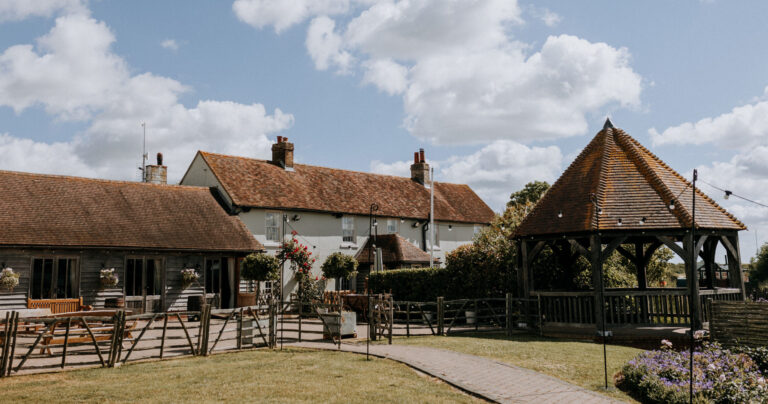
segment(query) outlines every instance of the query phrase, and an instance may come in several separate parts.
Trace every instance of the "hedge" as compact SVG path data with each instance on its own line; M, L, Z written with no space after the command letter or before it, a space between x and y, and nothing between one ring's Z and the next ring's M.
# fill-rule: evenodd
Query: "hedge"
M443 296L450 299L455 297L445 296L447 291L451 289L451 272L446 268L420 268L416 269L404 269L388 270L369 274L368 286L372 293L387 293L392 292L396 300L405 301L436 301L438 296Z

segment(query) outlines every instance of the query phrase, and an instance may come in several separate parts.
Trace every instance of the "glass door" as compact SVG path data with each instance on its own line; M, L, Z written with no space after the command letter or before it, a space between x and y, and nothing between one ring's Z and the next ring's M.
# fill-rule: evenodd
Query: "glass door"
M145 258L127 258L125 269L125 297L126 307L143 312L157 312L163 310L164 270L163 259Z

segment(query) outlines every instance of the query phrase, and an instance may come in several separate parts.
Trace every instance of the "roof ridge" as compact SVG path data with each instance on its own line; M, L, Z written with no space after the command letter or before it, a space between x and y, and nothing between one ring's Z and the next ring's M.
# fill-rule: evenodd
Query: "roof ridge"
M36 173L25 172L9 170L0 170L0 175L8 174L25 176L30 177L34 177L55 179L72 180L87 182L105 183L119 185L148 186L152 187L184 189L208 190L208 187L190 185L174 184L160 184L154 183L123 180L118 180L99 178L84 177L58 174Z
M688 180L673 169L657 156L629 135L625 134L632 142L634 146L642 150L643 152L648 154L651 158L686 184L686 186L693 186ZM732 214L729 212L710 197L701 191L700 188L696 188L696 193L711 205L730 219L745 229L748 227ZM690 225L690 218L687 224Z
M667 204L675 200L676 196L673 192L650 165L645 160L637 149L639 143L629 135L622 131L619 140L624 148L628 153L631 159L636 166L656 192L660 194ZM682 203L678 203L672 213L679 221L681 225L690 226L693 219L691 214ZM691 186L681 177L678 173L678 177L684 181L686 185ZM662 164L665 168L669 169L668 165ZM654 156L653 156L656 161L661 161ZM643 151L648 152L643 147ZM670 169L672 172L677 173Z
M411 178L402 176L355 170L322 166L318 165L300 164L295 162L294 167L299 166L314 168L318 168L336 171L341 171L386 177L391 177L404 180L412 180ZM210 152L200 150L199 152L204 155L204 154L215 155L223 157L250 160L271 164L270 160L241 156ZM435 181L435 184L442 185L469 186L466 184L447 182Z
M593 203L591 209L592 214L590 220L591 226L599 232L599 219L600 211L595 212L595 209L599 208L603 201L607 184L607 168L610 158L609 147L615 146L615 141L613 141L614 129L612 125L611 127L606 127L600 132L604 133L601 137L602 143L602 153L600 163L600 168L598 174L599 177L595 196L598 202L598 206L596 208ZM612 146L608 143L609 138L612 142Z

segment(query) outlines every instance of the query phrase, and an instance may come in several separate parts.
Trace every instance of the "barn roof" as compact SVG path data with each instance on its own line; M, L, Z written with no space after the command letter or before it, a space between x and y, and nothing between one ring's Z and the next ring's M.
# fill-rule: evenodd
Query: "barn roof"
M264 249L236 216L229 216L216 200L208 188L165 185L0 171L0 245L11 246L82 247L124 248L197 251L232 251L247 252Z
M692 188L689 182L633 138L607 121L604 129L598 133L528 214L516 231L515 237L586 232L601 230L648 230L689 229L692 223ZM746 226L697 188L695 227L705 229L744 230ZM590 194L595 194L601 212L598 216Z

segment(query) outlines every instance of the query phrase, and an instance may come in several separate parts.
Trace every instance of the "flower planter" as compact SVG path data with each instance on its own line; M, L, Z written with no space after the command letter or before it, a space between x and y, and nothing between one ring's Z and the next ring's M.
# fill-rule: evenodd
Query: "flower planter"
M241 307L254 306L256 305L256 292L239 292L237 295L237 307Z
M351 311L342 311L340 318L338 313L321 314L321 316L324 321L324 331L323 329L324 338L332 338L339 335L339 319L341 319L341 333L342 337L347 336L356 336L356 313Z
M477 323L477 312L473 311L465 311L466 323L466 324L470 325L471 324L473 325Z

